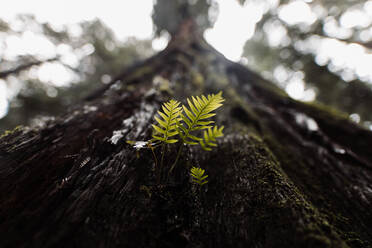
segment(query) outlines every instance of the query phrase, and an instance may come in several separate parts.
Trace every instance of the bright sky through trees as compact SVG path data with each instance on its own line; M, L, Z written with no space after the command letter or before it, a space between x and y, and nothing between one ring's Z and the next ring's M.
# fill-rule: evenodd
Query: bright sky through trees
M31 13L35 15L40 22L49 22L56 27L66 24L73 24L85 20L91 20L98 17L106 23L117 35L121 39L131 36L139 38L151 38L153 31L151 16L153 2L149 0L129 1L123 1L109 0L105 1L93 0L83 0L77 1L71 0L59 1L37 0L30 1L26 0L12 0L5 3L0 9L0 17L6 20L11 20L16 15L22 13ZM264 4L248 3L243 7L238 4L238 1L230 0L219 0L219 16L214 28L206 32L206 39L226 56L234 61L239 60L245 41L253 36L255 23L260 19L264 8ZM311 23L315 20L315 15L306 4L307 1L294 1L280 11L280 17L290 24L302 22ZM9 49L13 49L8 53L15 52L33 51L43 49L47 52L48 45L30 34L26 37L28 45L21 44L21 41L12 41L13 45ZM352 13L344 17L344 26L362 25L372 18L372 1L368 1L365 8L368 14ZM153 42L157 49L161 49L165 44L164 40ZM274 39L283 34L273 32ZM273 5L277 4L278 0L271 0Z
M41 22L48 22L57 28L67 24L78 36L79 30L75 23L96 18L100 19L114 31L118 38L124 40L128 37L134 36L140 39L151 38L153 34L153 29L151 16L153 1L149 0L139 0L135 1L125 0L120 1L114 0L101 1L97 0L67 0L61 1L39 0L14 0L4 2L0 9L0 18L6 21L12 21L17 14L28 13L35 15L37 20ZM236 0L219 0L219 16L213 29L207 31L205 35L208 42L214 46L227 57L235 61L239 61L245 41L253 36L255 27L268 3L274 6L278 4L278 0L247 2L244 6L240 6ZM312 44L301 44L317 55L317 62L322 63L330 60L336 66L350 68L367 81L372 83L372 72L369 67L372 63L372 54L368 53L358 44L347 45L332 39L320 42L314 40ZM10 57L23 53L38 54L46 58L55 57L55 50L49 42L31 32L26 32L21 38L9 36L5 48L0 47L0 55ZM312 23L320 13L314 13L306 3L313 0L294 0L279 10L279 17L289 24L302 23ZM64 69L52 64L41 66L35 74L42 80L55 82L57 87L71 81L71 76ZM358 13L351 12L343 17L342 24L346 29L358 25L362 26L372 22L372 0L365 3L365 12ZM295 99L311 100L304 90L302 79L298 77L298 80L290 83L286 90ZM11 93L6 93L5 81L0 80L0 118L5 114L4 98ZM287 34L278 29L270 29L270 42L280 42ZM153 43L154 48L159 50L166 46L166 39L156 39ZM75 60L74 56L65 51L65 59L73 64ZM342 32L330 24L328 28L332 32ZM58 50L64 54L63 47ZM349 75L342 75L347 79Z
M131 1L99 1L95 0L91 1L84 0L76 1L72 0L58 1L36 0L32 1L22 0L14 0L6 3L0 10L0 17L6 20L12 20L17 14L24 13L31 13L35 15L38 21L51 23L55 27L67 24L73 24L85 20L91 20L98 17L114 30L115 34L121 39L132 36L142 39L152 37L153 31L151 16L153 2L149 0ZM242 8L235 0L227 1L219 1L220 7L220 14L214 29L208 31L206 37L209 42L231 59L238 60L241 54L243 46L246 40L252 36L254 31L254 25L259 19L262 12L261 6L252 5L248 5ZM47 48L43 42L38 41L29 36L27 48L34 50L42 47ZM11 53L24 51L26 47L21 45L19 41L15 41L13 46L9 48ZM166 41L162 39L154 42L157 49L162 49L165 45ZM244 28L240 28L244 22ZM231 37L231 39L226 39L226 37Z

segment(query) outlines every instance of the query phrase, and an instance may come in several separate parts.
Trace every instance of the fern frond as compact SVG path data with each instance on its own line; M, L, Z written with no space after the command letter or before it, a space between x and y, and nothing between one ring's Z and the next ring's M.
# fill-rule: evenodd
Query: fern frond
M207 97L203 95L189 98L187 100L188 106L182 105L185 114L181 113L180 116L183 123L178 122L177 125L180 135L184 143L194 145L203 140L202 138L197 137L190 134L193 130L194 131L211 128L210 124L215 123L207 119L215 115L216 114L212 112L220 107L221 107L224 100L222 96L222 91L217 94L209 94Z
M158 112L158 113L161 118L160 118L156 116L155 119L157 121L158 125L153 124L152 126L155 132L156 133L152 135L153 139L158 140L165 143L175 143L179 140L172 138L174 139L169 139L172 137L178 134L178 130L176 125L177 121L177 120L180 116L182 107L179 107L180 103L177 101L172 99L172 100L163 104L162 107L163 112L159 111Z
M194 167L192 167L190 171L190 174L192 178L192 181L197 184L201 186L207 183L209 182L205 179L209 176L205 174L205 170L200 168Z
M210 151L213 149L210 147L215 147L217 146L216 142L216 138L221 137L223 136L223 132L224 126L223 126L219 128L216 126L213 127L215 128L208 128L208 130L204 131L203 138L203 139L199 141L199 142L201 146L204 150Z

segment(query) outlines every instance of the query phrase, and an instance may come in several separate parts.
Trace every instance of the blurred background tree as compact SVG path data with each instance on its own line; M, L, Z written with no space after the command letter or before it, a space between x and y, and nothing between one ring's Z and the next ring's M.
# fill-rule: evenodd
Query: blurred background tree
M1 107L6 114L0 121L0 130L10 129L18 125L37 124L39 118L56 115L68 107L79 101L95 89L111 81L111 77L118 74L127 66L138 60L148 57L154 53L150 40L139 40L132 37L123 42L119 41L108 27L98 19L84 22L71 26L65 26L62 30L57 30L47 23L40 23L31 15L19 15L13 24L0 20L0 43L2 47L0 58L0 79L3 84L1 90L7 91L8 103L1 102ZM44 48L47 52L34 51L25 53L20 52L16 56L6 54L8 42L18 42L21 38L27 38L45 44Z
M170 35L174 34L180 29L178 29L182 21L186 19L193 19L196 23L201 32L203 32L207 29L213 27L218 15L218 5L216 1L212 0L176 0L172 1L166 0L157 0L154 5L152 17L155 27L155 35L165 35L164 32Z
M317 101L331 106L348 114L352 120L369 128L372 128L372 92L371 88L372 78L370 73L372 42L372 1L352 0L323 1L318 0L237 0L245 8L258 8L258 12L254 35L247 40L242 53L241 62L262 75L276 83L295 99L306 101ZM80 99L96 88L108 83L127 66L154 53L151 40L139 40L131 37L125 41L119 41L112 30L98 19L56 29L48 23L40 23L31 15L21 15L14 22L10 23L0 20L0 94L6 92L8 102L0 101L0 112L6 113L0 121L0 130L10 129L17 125L34 123L38 116L53 116ZM178 28L185 16L194 19L202 32L213 27L218 15L220 0L156 0L153 7L152 18L154 25L154 36L169 39ZM17 56L7 54L9 43L16 43L22 38L45 44L43 53L31 49L32 53L21 50ZM246 27L245 23L230 28L244 31ZM220 37L227 43L235 37Z
M370 56L372 49L372 18L368 13L367 9L372 7L371 1L357 0L348 1L344 0L332 1L311 0L305 1L298 1L279 0L277 1L269 1L261 19L256 25L254 37L246 42L242 56L249 67L267 78L271 79L288 92L292 96L300 100L315 100L338 109L349 114L352 120L370 127L372 118L372 112L370 107L372 103L372 91L371 87L372 79L368 74L371 61ZM361 68L356 68L354 63L365 64ZM240 1L243 5L250 1ZM332 55L324 56L324 52Z

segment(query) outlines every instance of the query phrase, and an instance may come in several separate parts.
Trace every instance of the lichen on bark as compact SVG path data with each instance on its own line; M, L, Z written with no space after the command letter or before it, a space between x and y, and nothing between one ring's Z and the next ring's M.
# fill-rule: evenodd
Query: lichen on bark
M368 223L372 223L371 208L372 156L370 152L372 133L328 111L290 99L283 91L243 66L229 61L196 35L175 37L164 51L126 70L108 85L87 97L87 102L75 107L53 120L46 122L43 127L23 129L2 137L0 143L0 245L4 247L231 247L370 247L372 234ZM154 164L150 151L141 151L139 155L124 140L148 140L151 136L152 116L160 104L171 97L182 99L190 95L215 93L224 90L227 101L217 119L225 128L226 137L218 143L218 150L205 152L195 147L187 148L168 184L157 184L153 170ZM209 176L209 182L197 195L189 181L188 168L199 165L205 168ZM156 77L167 81L167 89L153 85ZM111 139L115 130L124 136L113 143ZM96 106L95 111L84 111L84 106ZM308 120L318 127L309 129ZM167 155L175 152L171 147Z

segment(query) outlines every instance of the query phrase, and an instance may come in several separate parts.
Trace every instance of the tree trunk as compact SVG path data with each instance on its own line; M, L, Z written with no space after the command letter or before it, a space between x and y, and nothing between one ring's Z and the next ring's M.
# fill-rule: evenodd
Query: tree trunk
M370 210L372 206L372 133L350 122L343 115L318 105L299 102L288 97L283 91L241 65L229 61L196 35L190 35L187 31L174 38L163 52L131 68L117 78L111 85L92 94L87 101L71 109L65 114L31 128L19 128L0 138L0 247L372 247L372 215ZM225 125L225 137L220 140L217 148L209 153L197 146L185 147L180 160L168 183L157 184L154 172L155 164L150 150L135 151L125 140L148 140L151 136L151 123L162 102L172 97L184 102L188 96L221 91L227 100L216 121ZM188 170L192 166L201 166L209 175L209 183L200 188L190 183ZM174 159L177 147L169 146L165 157L166 164Z

